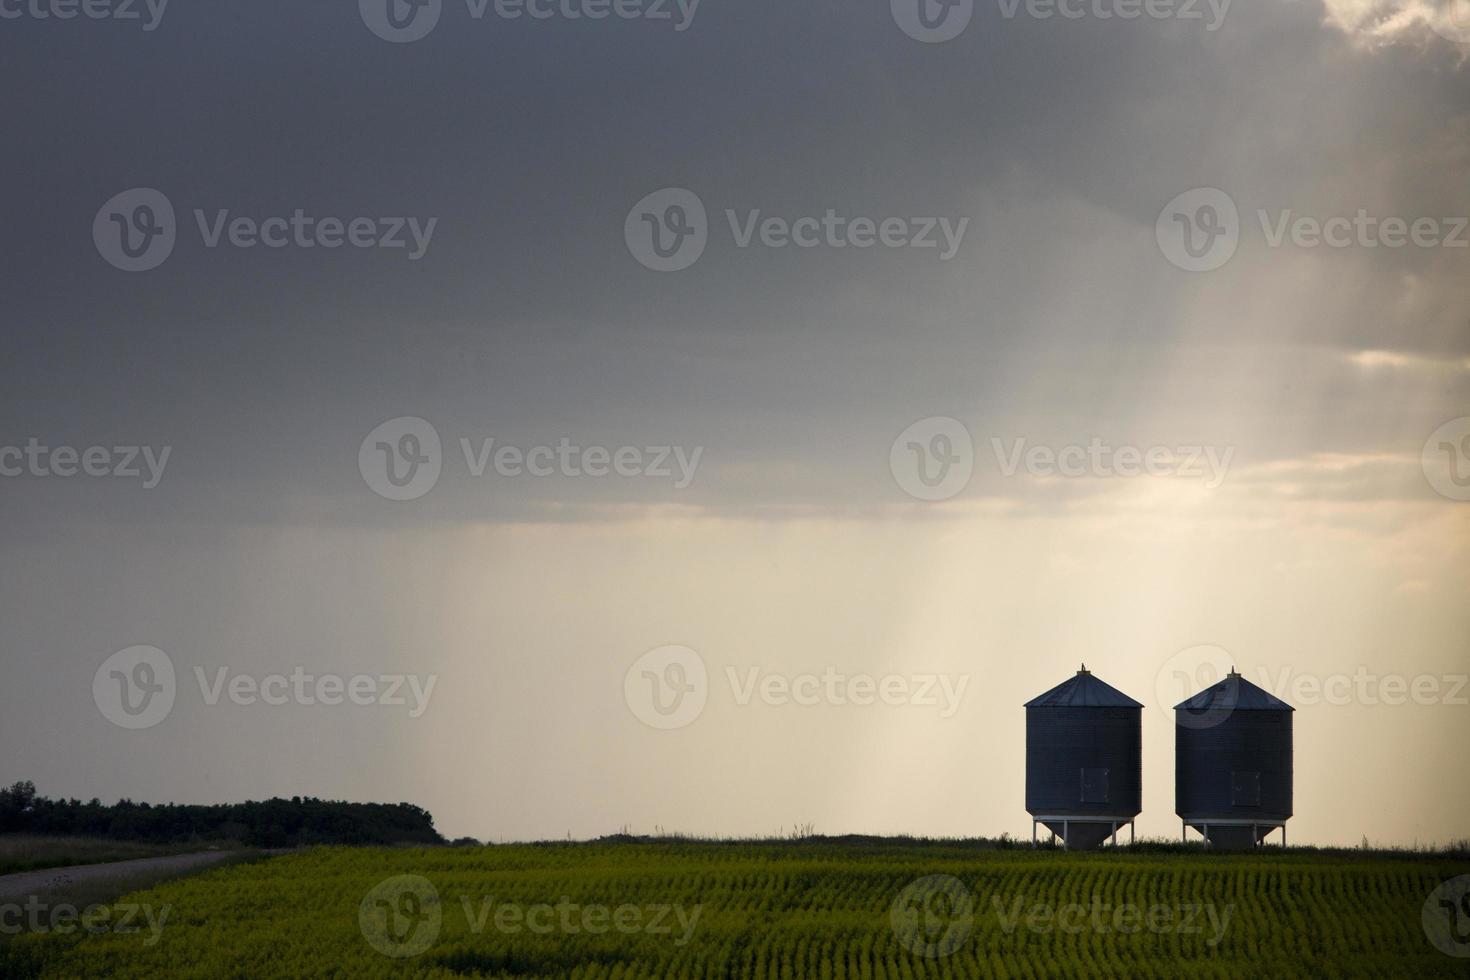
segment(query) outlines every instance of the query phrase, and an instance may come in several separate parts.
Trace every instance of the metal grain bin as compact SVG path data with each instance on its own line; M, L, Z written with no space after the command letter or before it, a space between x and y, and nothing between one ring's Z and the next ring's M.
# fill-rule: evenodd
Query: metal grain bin
M1025 704L1027 719L1026 762L1026 807L1033 819L1033 843L1038 822L1045 826L1070 849L1090 849L1100 845L1125 825L1131 827L1141 808L1141 704L1093 676L1084 665L1074 677Z
M1232 671L1227 677L1176 706L1176 810L1187 834L1191 826L1214 848L1241 849L1258 846L1272 830L1280 829L1285 845L1285 823L1293 815L1293 707Z

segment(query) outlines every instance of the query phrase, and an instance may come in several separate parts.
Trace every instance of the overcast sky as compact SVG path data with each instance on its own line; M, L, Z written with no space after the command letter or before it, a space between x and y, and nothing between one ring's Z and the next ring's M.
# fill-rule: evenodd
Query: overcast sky
M1463 837L1470 787L1447 762L1470 735L1470 419L1470 3L1382 0L1161 4L1172 16L1123 19L1111 0L1051 7L979 0L927 31L904 1L710 0L593 20L572 0L514 19L448 0L395 30L379 2L136 5L140 19L57 19L43 0L0 0L3 292L0 362L0 781L32 778L47 795L205 802L297 794L423 804L446 833L509 840L632 830L756 835L811 821L821 833L1024 834L1022 702L1088 666L1146 705L1144 834L1174 834L1172 702L1223 657L1297 706L1295 841L1411 843ZM293 674L403 676L407 704L235 703L228 680ZM141 645L163 651L172 671L171 710L136 730L108 720L109 656ZM698 655L703 709L676 725L638 700L646 678L679 679L647 654L673 644ZM852 677L950 684L956 703L853 704ZM744 690L756 678L846 677L807 706ZM656 272L652 228L680 267ZM1393 704L1395 677L1424 695Z

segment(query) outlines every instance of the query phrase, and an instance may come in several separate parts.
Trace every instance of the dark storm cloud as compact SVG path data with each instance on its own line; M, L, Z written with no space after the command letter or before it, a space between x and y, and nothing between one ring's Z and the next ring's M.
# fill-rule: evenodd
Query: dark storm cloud
M453 1L429 38L398 46L372 36L351 4L258 3L229 10L177 0L152 33L113 23L4 22L5 130L19 136L3 167L8 292L0 405L14 441L171 443L174 477L150 497L107 493L103 509L181 518L380 520L381 510L356 473L357 442L386 417L432 418L455 456L457 439L705 447L705 475L691 493L672 495L648 482L520 484L492 497L449 480L422 517L521 517L548 503L843 506L888 498L887 443L913 419L941 413L1039 435L1073 432L1072 418L1126 426L1159 405L1138 398L1179 351L1181 321L1206 284L1161 260L1152 237L1162 203L1190 186L1228 186L1250 228L1256 207L1334 214L1371 206L1411 216L1465 211L1453 144L1431 140L1464 125L1465 93L1449 47L1364 55L1323 25L1316 3L1237 6L1217 33L1192 23L1011 20L982 2L967 33L947 45L921 45L897 30L886 4L703 3L687 32L665 23L473 20ZM1466 353L1465 296L1439 284L1454 274L1445 257L1412 250L1340 259L1364 295L1300 320L1281 342ZM775 215L968 217L972 224L954 262L923 251L734 248L724 209ZM439 219L422 260L400 251L204 248L192 211ZM693 188L710 208L712 245L693 269L659 276L633 262L621 233L630 206L669 185ZM130 276L100 260L88 231L102 201L134 186L160 188L177 208L181 241L162 268ZM1248 244L1212 284L1247 296L1272 274ZM1406 276L1436 294L1417 322L1384 330ZM8 485L15 498L56 497L85 512L95 486ZM1279 325L1242 324L1237 339L1269 346Z

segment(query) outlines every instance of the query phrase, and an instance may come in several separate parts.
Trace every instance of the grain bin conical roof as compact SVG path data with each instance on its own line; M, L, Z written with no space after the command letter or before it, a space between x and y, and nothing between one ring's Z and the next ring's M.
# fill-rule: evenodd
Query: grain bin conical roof
M1229 676L1175 706L1176 710L1185 710L1197 712L1218 710L1223 711L1246 710L1277 711L1295 711L1292 706L1247 680L1238 673L1232 672Z
M1142 708L1141 704L1097 678L1084 667L1075 676L1026 703L1024 707L1109 707Z

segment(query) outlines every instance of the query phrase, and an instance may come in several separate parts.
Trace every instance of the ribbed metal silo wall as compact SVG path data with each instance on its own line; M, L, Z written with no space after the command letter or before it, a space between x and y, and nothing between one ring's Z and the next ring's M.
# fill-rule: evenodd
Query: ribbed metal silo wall
M1293 755L1293 715L1290 711L1237 710L1217 724L1202 726L1184 710L1176 713L1176 811L1181 817L1194 818L1287 820L1293 813L1294 760ZM1253 787L1250 774L1258 774Z
M1136 708L1100 707L1032 707L1027 709L1026 769L1026 808L1032 815L1057 815L1131 817L1141 812L1142 767L1141 758L1141 710ZM1107 770L1106 801L1083 801L1083 770Z

